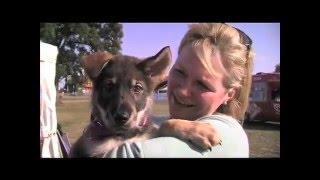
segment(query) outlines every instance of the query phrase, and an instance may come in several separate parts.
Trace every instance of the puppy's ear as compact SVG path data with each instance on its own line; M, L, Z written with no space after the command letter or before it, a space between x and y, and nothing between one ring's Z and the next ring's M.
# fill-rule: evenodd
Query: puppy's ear
M98 77L98 76L103 68L104 67L107 65L110 60L115 56L110 53L105 51L103 52L98 52L82 57L80 61L81 66L83 67L91 80L93 80Z
M166 82L171 62L172 57L171 56L171 51L169 46L167 46L163 48L155 55L144 60L137 65L139 69L140 69L150 78L154 85L153 88L155 88L160 85Z

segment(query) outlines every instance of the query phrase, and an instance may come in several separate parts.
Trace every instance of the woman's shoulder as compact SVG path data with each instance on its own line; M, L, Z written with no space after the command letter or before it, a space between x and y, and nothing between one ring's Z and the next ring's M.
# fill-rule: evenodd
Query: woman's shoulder
M161 137L152 139L145 141L141 144L145 157L207 157L211 158L224 157L249 157L249 148L248 139L246 134L241 124L237 120L230 116L222 114L216 114L207 116L200 118L195 121L201 122L208 123L218 130L222 141L222 146L219 145L212 148L212 151L206 151L204 152L196 148L191 144L182 140L172 137Z
M238 139L242 137L245 138L247 138L246 134L241 124L237 120L230 116L222 114L213 114L215 115L206 116L201 118L196 121L201 122L203 122L208 123L215 127L222 135L225 134L230 137L230 136L239 137Z
M220 114L216 114L202 117L197 120L196 121L212 123L216 124L217 123L221 123L228 126L229 127L237 128L241 128L242 130L242 127L238 120L234 118L231 116L219 113Z
M197 149L190 144L179 139L172 137L159 137L140 142L126 142L122 145L114 149L111 154L104 156L111 158L187 158L185 157L192 158L196 158L203 157L202 152Z
M230 116L222 114L216 114L197 119L199 120L196 121L209 123L217 129L220 135L222 141L224 152L225 153L233 157L249 157L249 145L247 135L245 131L242 126L237 120ZM234 149L238 149L235 152Z

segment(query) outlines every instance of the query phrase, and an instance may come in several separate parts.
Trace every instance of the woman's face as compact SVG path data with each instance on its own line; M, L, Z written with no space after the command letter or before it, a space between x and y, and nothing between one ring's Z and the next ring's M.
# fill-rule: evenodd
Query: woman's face
M229 99L227 91L223 84L223 77L222 72L223 68L220 61L220 56L214 53L211 57L213 69L217 72L217 75L213 77L205 68L201 63L195 53L195 50L190 46L185 46L182 50L170 72L168 82L168 91L169 109L171 118L180 119L195 120L203 116L213 114L222 103Z

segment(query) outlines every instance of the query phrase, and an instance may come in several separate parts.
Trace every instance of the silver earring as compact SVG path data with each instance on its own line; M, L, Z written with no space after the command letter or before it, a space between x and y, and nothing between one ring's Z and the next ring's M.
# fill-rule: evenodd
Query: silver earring
M227 105L227 99L224 103L224 105Z

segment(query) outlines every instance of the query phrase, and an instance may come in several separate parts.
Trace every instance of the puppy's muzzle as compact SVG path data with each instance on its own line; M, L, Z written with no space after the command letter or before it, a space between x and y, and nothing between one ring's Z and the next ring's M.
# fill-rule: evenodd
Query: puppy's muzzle
M121 126L127 123L130 118L130 114L131 114L129 111L124 108L119 108L116 112L114 116L115 121L117 125Z

